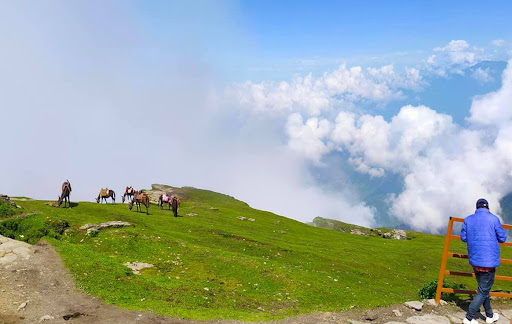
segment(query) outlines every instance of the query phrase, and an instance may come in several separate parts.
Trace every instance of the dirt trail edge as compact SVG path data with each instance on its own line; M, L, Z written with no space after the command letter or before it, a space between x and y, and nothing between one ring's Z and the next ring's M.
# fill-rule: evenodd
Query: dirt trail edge
M94 323L117 324L135 323L178 324L203 324L208 323L237 324L245 322L233 321L196 321L179 319L155 315L147 312L124 310L112 305L106 305L96 298L85 294L77 290L71 276L63 264L58 254L53 247L43 241L33 246L26 243L0 236L0 324L37 323ZM288 318L281 321L263 322L267 324L275 323L284 324L314 324L365 323L369 316L373 317L372 323L404 323L409 316L432 314L446 315L456 313L460 316L461 309L450 305L442 307L429 306L420 313L401 305L395 305L363 312L352 311L336 313L317 313ZM397 317L395 310L399 310L402 315Z

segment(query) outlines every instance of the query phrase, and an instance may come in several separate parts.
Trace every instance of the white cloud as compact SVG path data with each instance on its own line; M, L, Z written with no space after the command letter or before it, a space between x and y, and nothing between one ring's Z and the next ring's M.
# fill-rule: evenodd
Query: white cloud
M498 90L485 95L474 98L470 110L470 116L468 120L475 124L501 126L510 123L512 118L512 109L510 109L512 102L512 61L509 61L508 67L503 73L502 87Z
M289 82L269 82L253 83L249 81L242 83L234 84L226 90L226 96L232 100L237 105L256 112L302 112L312 116L316 116L335 107L349 106L355 102L366 101L380 104L403 98L402 90L419 90L424 83L419 70L413 68L407 69L402 73L397 73L392 65L388 65L377 68L364 69L360 66L348 67L342 64L337 70L324 73L319 77L314 77L310 74L305 77L295 77Z
M504 41L506 40L499 39L498 40L494 40L490 43L495 46L500 47L504 46L506 42Z
M322 155L326 154L329 150L323 139L327 137L330 132L330 123L324 119L320 120L315 117L308 119L304 125L302 115L295 113L289 116L286 128L289 139L288 146L294 151L299 153L308 159L319 165Z
M476 60L476 53L471 50L468 43L464 40L452 40L449 44L443 47L438 47L433 50L437 52L445 53L450 57L451 63L458 64L474 64Z
M464 69L473 65L483 60L493 58L484 49L476 47L472 47L464 40L453 40L443 47L437 47L433 49L434 53L425 60L426 64L425 69L432 72L441 77L445 77L451 74L464 74Z
M471 75L473 78L482 83L485 83L490 82L494 80L492 76L491 77L491 72L489 68L483 69L480 67L479 67L473 71Z
M483 197L489 200L492 211L500 213L499 200L512 190L512 120L512 112L509 108L512 104L512 62L510 62L503 76L503 87L499 90L474 99L471 109L470 125L465 129L453 124L450 116L440 114L426 107L405 106L388 124L388 130L380 134L382 142L377 150L374 146L356 145L359 137L364 137L363 122L378 120L378 117L361 117L347 116L344 127L350 136L338 130L332 134L343 135L332 139L348 147L357 170L371 174L378 168L402 174L404 178L404 191L390 197L392 215L417 230L438 232L445 227L449 216L464 217L472 212L477 199ZM388 158L379 161L371 157L376 152ZM351 149L350 145L357 146L358 150ZM339 119L338 125L343 125Z
M342 112L338 115L334 129L331 136L332 141L348 151L351 156L351 163L356 166L356 170L375 176L384 176L384 170L400 173L405 172L409 163L422 153L432 140L447 132L454 127L450 116L437 113L428 107L422 106L415 107L411 106L406 106L401 108L400 112L392 118L391 122L386 122L382 116L376 116L364 115L357 118L354 114Z

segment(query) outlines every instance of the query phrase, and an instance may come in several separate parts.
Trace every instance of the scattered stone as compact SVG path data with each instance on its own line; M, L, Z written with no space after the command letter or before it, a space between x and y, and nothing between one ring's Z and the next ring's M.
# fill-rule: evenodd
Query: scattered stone
M438 306L438 305L435 301L435 299L430 299L422 301L424 302L424 304L431 306Z
M136 262L128 262L123 264L132 270L134 274L140 275L140 270L147 268L150 268L155 266L153 265L148 263Z
M78 312L74 312L76 313L64 315L63 318L63 319L67 321L67 320L79 317L84 314Z
M209 210L218 211L219 209L215 207L209 207Z
M189 216L196 216L199 214L193 213L189 213L185 215Z
M454 323L462 323L463 319L464 318L466 313L462 312L457 312L457 313L450 315L448 315L449 320Z
M365 323L355 320L349 320L349 323L352 324L363 324Z
M19 311L25 308L26 308L26 307L28 303L28 301L26 301L19 305L17 311Z
M354 229L350 230L350 234L363 235L367 235L367 234L359 229L355 228L357 229Z
M256 219L250 218L248 218L248 221L254 222L255 220Z
M265 312L265 311L261 306L257 308L259 311Z
M80 227L81 230L84 230L93 228L97 230L101 230L105 228L114 228L127 227L131 226L131 224L127 222L119 221L108 221L110 222L106 222L99 224L86 224Z
M378 318L378 314L377 311L373 310L368 310L364 315L365 320L373 321L377 319Z
M393 321L389 322L384 323L386 324L406 324L403 322L398 322Z
M439 305L440 304L442 306L444 306L448 304L449 303L444 300L440 299Z
M51 207L59 207L57 203L46 202L45 205L47 205Z
M53 320L54 318L54 316L48 315L43 315L39 320L39 322L41 322L49 320Z
M403 314L400 310L396 309L392 311L395 315L395 316L399 317L403 316Z
M505 317L509 319L511 319L512 315L512 309L502 309L500 313Z
M403 230L394 229L390 232L384 233L382 236L383 238L388 239L403 240L407 240L407 235L405 231Z
M446 317L437 315L430 314L426 315L420 316L415 316L407 318L406 322L412 324L451 324L449 319Z
M237 219L244 221L248 219L247 218L243 216L237 216Z
M405 303L406 306L412 309L414 309L418 311L421 311L423 307L423 303L419 301L409 301Z

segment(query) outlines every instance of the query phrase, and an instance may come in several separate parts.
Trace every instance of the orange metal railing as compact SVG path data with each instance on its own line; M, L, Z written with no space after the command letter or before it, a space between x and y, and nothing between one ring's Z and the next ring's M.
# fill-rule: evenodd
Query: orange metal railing
M477 290L464 290L448 288L442 288L444 277L446 275L450 275L471 277L475 277L475 273L470 273L447 270L446 265L448 257L468 259L468 255L449 252L450 240L460 240L460 236L452 234L454 222L463 222L464 218L458 218L450 217L445 242L439 276L438 284L436 293L435 302L439 303L442 292L468 294L476 294ZM489 295L494 296L508 298L512 298L512 293L496 292L491 291ZM512 281L512 277L495 275L495 280ZM506 264L512 264L512 260L508 259L500 259L500 262ZM512 246L512 242L506 242L504 243L500 243L501 246ZM503 228L508 229L512 229L512 225L502 224Z

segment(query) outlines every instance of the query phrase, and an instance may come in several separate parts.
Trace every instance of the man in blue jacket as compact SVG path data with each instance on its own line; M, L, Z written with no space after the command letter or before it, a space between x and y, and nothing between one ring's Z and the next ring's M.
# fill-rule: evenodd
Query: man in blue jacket
M461 241L467 242L467 246L469 258L469 264L473 267L478 285L478 290L476 296L471 303L463 321L464 324L475 324L479 323L474 319L475 312L479 312L482 303L484 307L486 315L486 323L493 323L499 320L499 313L493 313L490 303L489 293L494 282L495 274L495 268L500 265L500 252L499 243L505 242L507 237L506 233L501 225L499 218L490 212L487 200L483 199L479 199L476 204L476 212L465 218L461 232Z

